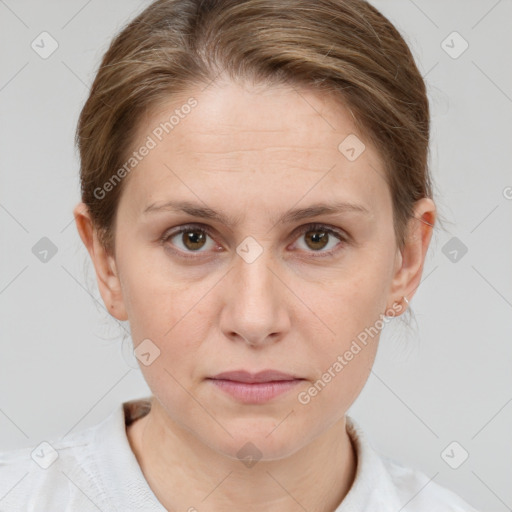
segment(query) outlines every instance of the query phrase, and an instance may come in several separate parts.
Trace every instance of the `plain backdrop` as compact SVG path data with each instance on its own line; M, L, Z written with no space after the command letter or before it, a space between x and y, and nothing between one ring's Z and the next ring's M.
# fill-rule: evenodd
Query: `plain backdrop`
M384 330L372 375L349 414L359 421L377 450L405 464L416 467L485 512L512 510L512 320L512 68L510 64L512 8L511 0L373 0L373 4L394 22L409 43L427 83L432 112L431 166L439 211L447 221L446 230L437 229L426 262L422 283L411 303L416 320L408 329L400 319ZM99 423L122 401L149 395L150 391L141 376L128 339L123 342L123 328L108 315L99 296L92 267L74 226L72 209L79 200L78 161L73 139L77 120L101 57L115 33L150 2L137 0L45 0L0 0L0 241L0 450L36 445L45 440ZM31 45L46 31L59 47L45 59ZM467 452L469 457L455 470L445 460L459 459ZM50 247L46 261L41 261L39 247Z

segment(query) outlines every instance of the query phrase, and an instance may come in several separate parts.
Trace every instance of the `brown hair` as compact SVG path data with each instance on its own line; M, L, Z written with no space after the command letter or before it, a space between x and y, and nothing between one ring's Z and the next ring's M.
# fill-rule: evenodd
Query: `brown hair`
M232 80L248 80L265 85L280 84L313 88L333 95L353 112L357 129L375 145L385 164L385 177L391 192L397 246L404 247L407 223L413 213L414 201L433 196L428 164L430 114L425 84L407 44L389 20L365 0L187 0L157 0L126 26L114 39L104 56L79 120L76 137L81 159L81 199L88 207L101 240L107 249L113 250L115 216L124 180L99 197L98 191L125 162L143 115L161 103L197 84L209 84L223 71Z

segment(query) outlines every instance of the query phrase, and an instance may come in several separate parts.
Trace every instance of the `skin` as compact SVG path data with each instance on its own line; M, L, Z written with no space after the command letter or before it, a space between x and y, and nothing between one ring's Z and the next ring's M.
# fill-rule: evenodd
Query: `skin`
M139 147L150 133L191 95L199 104L140 163L126 179L116 218L114 255L102 248L85 205L79 202L74 211L78 231L93 261L102 298L114 318L129 321L135 347L148 337L161 352L150 366L139 365L154 396L151 412L126 429L128 438L148 483L159 500L168 510L232 511L332 511L340 504L353 482L357 461L346 427L345 415L367 381L378 347L378 334L305 406L297 395L311 387L348 348L356 337L394 307L397 316L405 311L404 294L410 300L419 284L435 218L435 204L426 197L415 204L415 219L410 220L406 246L399 252L394 235L391 196L383 177L383 164L376 149L355 128L351 112L328 96L312 91L281 87L264 88L225 81L202 88L195 88L152 111L141 121L134 149ZM294 389L263 404L242 404L220 390L206 379L224 370L251 370L276 369L304 378ZM290 209L335 201L363 204L369 213L326 214L281 225L274 221ZM148 205L172 200L187 200L237 218L233 226L172 211L142 213ZM203 244L189 245L181 234L160 243L163 233L193 222L211 230ZM331 234L325 247L298 230L314 221L349 235L345 242ZM350 134L357 134L367 147L355 161L349 161L337 147ZM248 264L235 250L250 235L263 248L260 257ZM248 468L236 456L249 440L260 450L262 459Z

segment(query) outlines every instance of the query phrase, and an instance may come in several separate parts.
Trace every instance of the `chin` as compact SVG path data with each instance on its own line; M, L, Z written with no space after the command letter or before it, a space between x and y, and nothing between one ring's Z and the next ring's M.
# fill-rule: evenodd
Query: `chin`
M286 413L278 422L274 417L246 418L238 418L231 422L221 422L229 432L231 436L224 431L219 431L221 436L214 440L210 438L206 442L215 450L230 458L242 461L253 460L269 461L282 459L290 456L304 446L313 435L308 436L294 425L292 425L293 414L284 420ZM204 434L211 434L210 431ZM245 465L249 467L251 463ZM291 424L286 425L287 421Z

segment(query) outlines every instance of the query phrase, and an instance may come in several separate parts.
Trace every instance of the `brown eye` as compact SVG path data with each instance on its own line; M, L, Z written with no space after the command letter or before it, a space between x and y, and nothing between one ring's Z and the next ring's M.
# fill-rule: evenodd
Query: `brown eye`
M208 249L212 249L215 245L207 231L200 227L188 226L184 226L176 231L164 234L162 238L162 243L168 243L177 248L182 252L186 253L197 252L207 252ZM211 247L208 248L208 239L210 239Z
M303 244L298 243L299 249L300 249L310 253L318 253L318 256L326 256L333 255L338 249L336 248L349 240L342 232L321 224L314 224L305 226L304 225L299 234L299 241L305 240Z
M192 253L202 254L212 251L217 252L221 249L212 238L208 230L200 226L190 225L185 225L173 231L164 233L161 239L161 243L169 246L169 248L178 249L174 252L180 256L193 258ZM342 231L320 224L311 224L302 227L299 233L299 249L316 257L327 256L334 255L344 243L348 243L349 239Z
M182 241L185 247L190 250L195 251L202 248L205 244L206 238L207 235L203 232L198 231L194 230L195 231L186 231L181 233L182 237Z
M305 235L305 239L308 246L309 247L314 250L320 250L324 248L328 244L329 240L329 234L324 231L315 229L315 230L308 231Z

